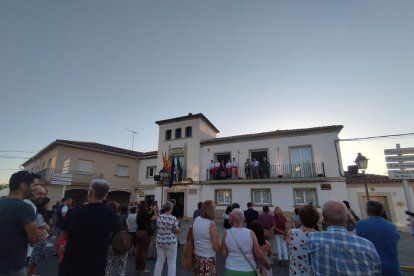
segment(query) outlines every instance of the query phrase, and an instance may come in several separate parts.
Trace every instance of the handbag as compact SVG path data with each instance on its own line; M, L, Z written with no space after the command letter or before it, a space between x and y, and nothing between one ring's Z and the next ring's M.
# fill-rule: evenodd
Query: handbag
M187 234L186 241L185 245L184 245L182 257L182 264L184 269L187 269L191 267L192 266L194 249L194 242L193 238L192 227L190 227Z
M256 276L262 276L261 269L254 266L244 253L241 248L238 244L232 233L232 232L231 228L228 232L230 232L230 234L237 247L244 257L249 264L256 273Z

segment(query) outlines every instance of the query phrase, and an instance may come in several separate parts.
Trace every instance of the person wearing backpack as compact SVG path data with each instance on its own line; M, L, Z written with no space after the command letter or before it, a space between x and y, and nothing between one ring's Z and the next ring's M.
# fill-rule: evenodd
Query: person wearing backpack
M117 275L121 276L125 276L126 274L127 263L129 250L132 244L132 240L129 234L129 225L126 215L121 214L120 209L121 211L120 205L114 201L107 202L107 206L114 210L117 214L116 225L115 231L112 233L111 240L111 244L108 250L106 267L105 270L105 276L111 276L113 264L117 261L119 262L118 268ZM128 244L129 239L129 246Z

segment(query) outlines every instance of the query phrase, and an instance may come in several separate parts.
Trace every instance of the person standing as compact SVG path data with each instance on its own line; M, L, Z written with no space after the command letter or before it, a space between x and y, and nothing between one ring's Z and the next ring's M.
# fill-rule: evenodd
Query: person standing
M232 164L230 160L228 160L225 166L226 168L226 176L225 178L227 179L232 178Z
M0 227L0 275L15 276L27 276L26 266L28 246L29 242L34 243L46 237L46 231L38 229L36 222L36 216L31 206L23 202L26 194L30 191L35 178L40 178L40 175L24 171L20 171L11 175L9 182L9 187L10 191L8 196L0 200L0 216L1 220Z
M301 208L298 211L300 219L304 223L301 223L299 228L294 228L290 230L289 229L287 241L289 248L289 276L300 275L311 275L311 267L309 262L308 251L306 243L309 233L315 232L314 225L319 221L320 217L318 212L313 205L306 205Z
M384 219L383 215L384 213L384 207L380 202L374 201L368 201L366 204L366 210L369 217L368 219L360 220L356 226L356 234L361 237L365 238L373 243L380 257L382 266L382 276L390 275L397 276L402 275L400 270L398 254L398 243L400 236L396 227L394 224Z
M261 161L261 165L263 172L263 173L262 177L265 178L269 178L270 174L270 165L266 157L264 155L262 162Z
M194 253L193 260L193 276L201 275L199 276L210 275L216 275L216 253L219 249L218 235L216 225L214 221L215 219L215 205L212 200L208 200L202 203L200 216L196 218L193 224Z
M274 234L275 223L274 216L270 214L270 210L268 206L263 206L263 210L262 214L259 215L258 222L260 223L264 230L265 239L269 241L272 245L274 242L274 237L273 232Z
M259 176L259 166L260 164L258 160L257 161L255 157L253 157L253 160L251 164L252 168L253 176L254 179L257 179Z
M272 247L269 241L265 240L263 227L257 221L253 221L250 225L251 229L254 233L256 236L258 243L263 254L268 258L268 259L270 263L269 257L271 260L272 256ZM262 274L260 275L265 276L271 276L273 275L272 270L270 267L269 269L264 266L260 266Z
M136 213L137 209L135 205L134 207L132 207L129 214L127 218L127 221L129 225L129 233L131 237L132 241L132 245L129 253L131 254L129 255L135 255L136 236L137 226L137 218L136 220L137 215Z
M249 230L250 228L249 226L252 221L258 220L259 215L258 211L254 210L252 202L248 202L247 205L247 210L244 211L245 220L246 226Z
M344 200L343 202L347 208L349 213L349 217L347 223L346 222L346 227L348 231L354 231L356 227L356 223L360 220L358 216L356 214L350 207L350 206L349 202Z
M274 210L275 230L275 239L278 257L279 261L279 265L283 266L287 266L288 264L288 254L287 250L286 233L286 223L287 221L280 207L276 207Z
M88 203L79 207L70 209L68 211L62 225L62 234L67 240L63 261L61 266L62 276L84 276L88 275L101 276L105 275L106 262L109 245L109 235L116 230L117 215L115 211L108 207L104 202L109 190L109 184L106 180L100 179L92 180L89 188L87 197Z
M381 262L377 252L373 244L369 241L352 233L347 231L346 227L346 223L348 219L348 211L344 203L334 200L327 200L322 207L322 215L327 227L326 231L310 233L306 243L308 250L312 270L315 275L381 275Z
M176 270L177 248L178 243L177 236L180 232L180 227L179 229L177 218L171 214L174 207L174 205L171 201L167 201L164 205L163 208L165 212L158 217L157 222L157 226L158 230L156 239L157 253L157 258L154 272L154 276L161 276L165 260L167 258L168 272L168 276L176 276Z
M55 231L56 238L54 244L54 250L56 253L57 247L57 239L61 234L61 228L63 221L65 218L70 206L72 205L73 199L70 197L66 196L62 198L60 205L57 206L56 212Z
M251 163L249 158L247 158L244 165L246 167L244 168L245 170L246 179L250 179L251 177Z
M148 211L148 206L146 202L142 201L138 207L138 211L136 219L137 223L136 240L136 251L135 266L135 270L140 273L146 273L150 272L146 267L147 256L149 248L151 238L148 234L148 229L150 222L150 215Z
M232 210L232 228L224 232L222 236L221 248L221 252L224 257L226 257L225 266L225 275L233 275L256 276L256 260L268 269L271 267L270 263L262 252L259 245L256 237L253 231L243 227L244 223L244 215L243 210L237 208Z
M107 261L105 271L105 276L112 276L112 268L114 263L118 260L118 266L117 275L122 276L126 276L126 270L128 255L129 252L119 253L114 250L110 244L107 255ZM121 208L119 204L114 201L110 201L106 203L107 206L116 212L117 216L116 224L114 234L120 231L124 231L129 232L129 225L127 219L127 215L121 214ZM111 241L112 242L113 235L112 234Z
M232 179L239 179L238 170L239 165L238 162L237 163L235 159L233 156L232 167Z
M296 229L301 227L301 223L302 224L300 219L299 212L300 209L297 206L294 210L294 214L291 219L292 224L292 228Z
M193 220L194 222L196 218L201 215L201 210L203 202L199 202L197 205L197 209L194 211L193 216Z

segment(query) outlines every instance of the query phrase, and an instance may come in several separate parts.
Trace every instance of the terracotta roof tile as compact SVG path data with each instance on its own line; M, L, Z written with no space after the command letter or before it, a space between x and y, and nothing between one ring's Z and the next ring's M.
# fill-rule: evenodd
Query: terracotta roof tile
M401 183L401 180L390 179L389 177L384 175L366 174L352 174L348 172L345 172L346 182L348 184L354 184L375 183ZM409 182L414 182L414 180L409 180Z

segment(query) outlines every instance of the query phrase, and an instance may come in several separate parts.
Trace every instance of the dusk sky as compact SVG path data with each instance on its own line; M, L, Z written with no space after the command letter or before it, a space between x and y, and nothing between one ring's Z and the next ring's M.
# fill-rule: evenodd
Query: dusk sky
M202 113L220 130L219 137L268 131L334 125L345 125L339 135L341 139L413 133L414 65L414 1L348 0L277 1L210 0L206 1L94 1L90 0L68 1L11 1L0 1L0 134L0 183L8 183L9 178L25 160L57 139L91 141L123 148L131 149L132 135L125 128L136 130L134 151L157 151L158 127L154 121L183 116L189 113ZM414 135L402 137L361 141L340 142L344 167L352 165L359 151L369 159L367 173L386 174L384 150L399 144L403 147L414 147Z

